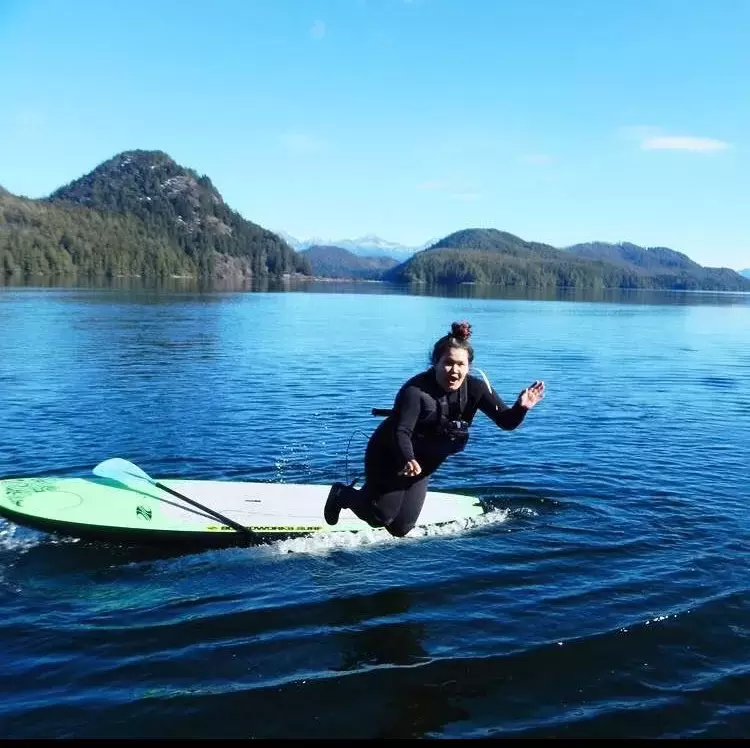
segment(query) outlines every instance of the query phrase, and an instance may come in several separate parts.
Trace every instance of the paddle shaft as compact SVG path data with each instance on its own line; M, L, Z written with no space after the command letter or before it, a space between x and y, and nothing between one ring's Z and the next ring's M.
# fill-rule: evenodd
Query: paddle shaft
M182 500L187 502L213 516L220 521L231 527L237 531L245 534L258 543L260 539L254 531L209 508L204 505L189 498L157 481L153 484L159 488Z

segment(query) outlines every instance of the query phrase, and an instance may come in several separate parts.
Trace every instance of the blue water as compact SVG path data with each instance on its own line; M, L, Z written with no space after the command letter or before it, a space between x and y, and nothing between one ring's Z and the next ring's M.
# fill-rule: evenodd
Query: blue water
M509 737L749 737L750 729L750 593L747 552L750 542L750 296L667 294L591 300L396 293L374 286L327 285L285 292L69 288L0 288L0 475L88 475L97 462L116 455L132 460L155 476L328 483L358 474L366 438L377 423L370 408L388 407L399 384L425 366L430 346L458 318L474 325L475 363L509 402L533 379L545 379L548 395L515 433L501 432L479 414L468 449L435 474L431 489L471 491L494 507L480 523L395 539L376 531L340 539L297 539L262 547L179 553L76 542L0 521L0 734L4 737L242 738Z

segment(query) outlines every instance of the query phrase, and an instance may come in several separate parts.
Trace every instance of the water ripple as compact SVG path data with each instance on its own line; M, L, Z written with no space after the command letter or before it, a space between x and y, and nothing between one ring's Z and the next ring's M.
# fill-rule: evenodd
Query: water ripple
M164 548L138 549L58 538L0 521L0 636L3 640L0 731L6 738L452 738L533 737L745 738L750 724L750 591L746 573L750 448L750 304L714 301L628 304L344 293L325 288L305 293L172 293L98 290L0 291L0 422L5 440L0 462L2 475L88 475L96 463L113 455L129 458L157 477L328 483L360 471L364 444L376 423L369 409L389 404L404 377L425 365L430 341L451 319L468 318L475 327L476 361L508 402L535 377L547 381L548 394L517 431L506 434L478 415L468 448L434 476L432 488L476 495L489 510L484 517L394 539L382 530L283 541L269 546L189 553Z

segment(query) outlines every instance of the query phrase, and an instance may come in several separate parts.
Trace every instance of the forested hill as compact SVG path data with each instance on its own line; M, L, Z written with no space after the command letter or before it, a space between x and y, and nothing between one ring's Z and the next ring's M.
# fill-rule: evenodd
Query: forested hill
M659 279L666 283L697 283L700 289L735 290L750 290L750 285L746 284L744 276L729 268L705 267L695 262L685 254L666 247L655 246L646 248L630 243L624 242L615 244L600 242L591 242L568 247L567 251L580 257L603 260L625 268L634 269L644 277Z
M626 242L616 244L601 242L590 242L573 245L566 248L567 251L578 256L604 260L638 266L646 270L681 269L695 271L703 268L692 260L687 255L665 247L652 247L648 249Z
M309 260L314 276L333 278L368 280L380 279L385 271L397 265L399 261L391 257L376 256L362 257L342 247L325 245L314 245L301 251L301 255Z
M179 165L161 151L129 151L113 157L84 176L59 189L43 200L31 200L0 192L0 273L27 275L73 273L116 275L198 275L212 277L238 276L243 277L278 276L289 273L311 274L309 263L277 235L243 218L228 206L208 178Z
M518 287L633 288L750 291L750 279L730 269L701 267L685 255L667 248L593 242L563 249L525 240L497 229L468 229L452 233L400 264L394 259L357 257L342 247L314 247L304 253L295 251L282 237L248 220L227 205L209 178L178 164L164 152L135 150L118 154L44 199L19 198L0 187L0 278L71 275L164 277L186 275L208 278L270 278L293 274L322 276L452 285L464 282Z
M428 247L429 250L452 249L479 251L488 251L516 257L526 257L531 253L541 257L552 259L559 257L560 250L546 244L526 241L510 233L494 229L466 229L452 233Z
M526 241L509 233L491 229L467 229L449 235L385 274L384 278L393 281L443 284L474 283L519 287L628 288L647 288L689 290L750 291L750 280L727 268L704 268L680 253L664 248L645 249L631 245L613 245L594 243L563 249L540 243Z

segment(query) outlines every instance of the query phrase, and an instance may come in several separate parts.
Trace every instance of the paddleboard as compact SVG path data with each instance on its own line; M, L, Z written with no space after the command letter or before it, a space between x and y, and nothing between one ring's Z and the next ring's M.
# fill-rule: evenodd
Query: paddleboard
M130 487L106 478L38 477L0 480L0 515L16 524L56 534L84 539L134 543L188 543L208 547L223 547L247 543L247 536L198 508L153 485ZM330 527L323 518L323 509L330 485L245 482L205 480L159 479L159 483L252 530L258 541L265 542L317 534L359 532L373 529L347 509L342 510L338 524ZM477 517L486 511L475 497L429 490L417 527L428 527Z

